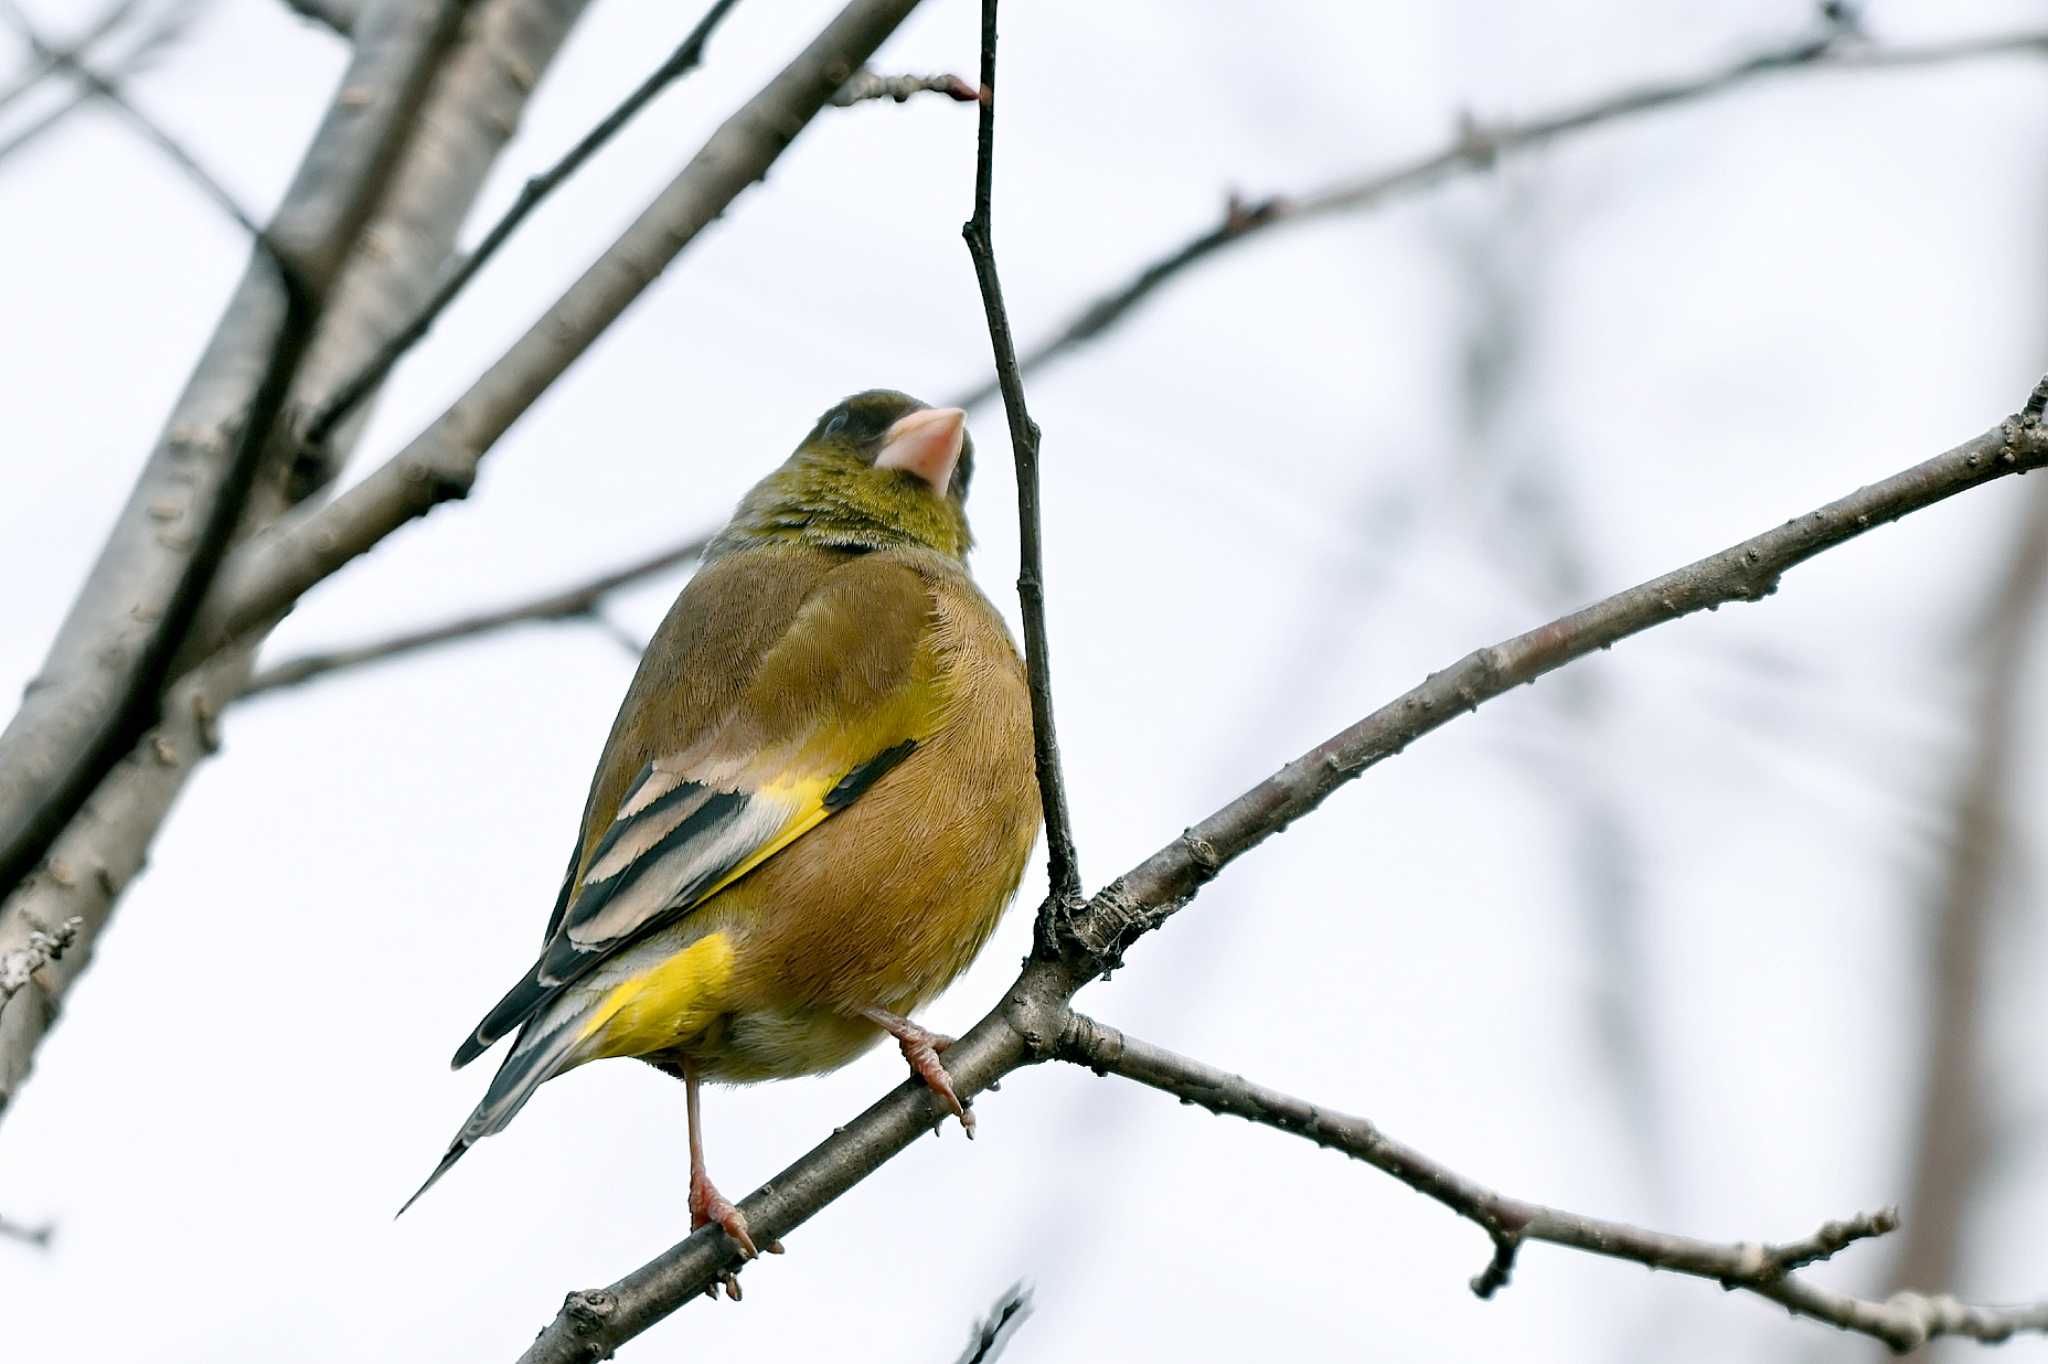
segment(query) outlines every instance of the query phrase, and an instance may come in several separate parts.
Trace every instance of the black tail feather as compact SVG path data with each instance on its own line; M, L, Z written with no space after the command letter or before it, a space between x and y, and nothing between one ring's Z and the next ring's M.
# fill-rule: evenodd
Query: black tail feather
M406 1201L394 1215L394 1220L400 1217L470 1149L470 1144L466 1139L458 1138L423 1183Z

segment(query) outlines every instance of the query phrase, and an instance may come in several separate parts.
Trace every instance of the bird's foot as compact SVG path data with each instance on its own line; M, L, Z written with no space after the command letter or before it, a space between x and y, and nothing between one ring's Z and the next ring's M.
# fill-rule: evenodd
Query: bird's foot
M866 1016L881 1026L898 1040L902 1055L913 1071L944 1103L959 1120L966 1135L972 1140L975 1133L975 1119L973 1113L958 1097L949 1074L939 1056L954 1044L954 1038L928 1030L900 1016L878 1009L866 1010Z
M748 1259L756 1258L759 1252L751 1236L746 1216L721 1194L702 1171L693 1172L690 1185L689 1204L692 1231L709 1224L717 1224ZM730 1296L738 1300L737 1286L736 1282L728 1285ZM779 1250L779 1244L771 1245L771 1249Z

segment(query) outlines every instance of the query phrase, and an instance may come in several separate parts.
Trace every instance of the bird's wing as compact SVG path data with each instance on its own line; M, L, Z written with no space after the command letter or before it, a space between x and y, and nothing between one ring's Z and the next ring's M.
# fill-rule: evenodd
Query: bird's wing
M560 992L599 963L652 932L675 922L856 799L935 730L943 701L931 636L932 606L928 587L914 569L874 554L844 562L822 577L759 656L729 704L695 732L666 732L615 801L603 799L607 775L600 771L578 856L556 908L547 942L536 964L480 1024L455 1057L458 1067L543 1010ZM649 713L666 697L692 688L698 648L684 650L680 672L645 690L637 679L609 746L614 761L635 749L618 738L635 730L635 695Z

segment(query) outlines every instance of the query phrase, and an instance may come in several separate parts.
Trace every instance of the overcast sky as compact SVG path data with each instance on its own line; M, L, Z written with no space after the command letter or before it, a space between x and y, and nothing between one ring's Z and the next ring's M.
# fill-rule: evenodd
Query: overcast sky
M1584 136L1380 211L1277 232L1193 271L1117 332L1033 382L1045 443L1047 577L1060 717L1085 876L1095 887L1282 762L1470 649L1732 542L1972 436L2015 407L2048 361L2048 63L2016 57L1919 73L1793 76ZM1922 1036L1930 894L1947 848L1950 787L1972 731L1975 623L2035 481L1996 484L1799 568L1769 602L1665 627L1446 727L1235 867L1081 1004L1107 1021L1375 1122L1512 1194L1709 1238L1780 1240L1903 1197ZM552 625L248 704L180 804L0 1132L0 1213L59 1228L46 1255L0 1241L0 1299L10 1360L512 1359L571 1289L612 1281L687 1231L683 1091L644 1066L598 1064L551 1085L401 1222L391 1222L486 1080L445 1069L451 1048L531 957L631 655L600 629ZM1048 1065L979 1102L980 1139L921 1142L748 1271L744 1304L693 1304L623 1357L950 1362L974 1317L1019 1277L1038 1301L1007 1362L1207 1358L1870 1360L1877 1347L1705 1284L1535 1246L1495 1302L1467 1291L1489 1248L1482 1233L1362 1165L1133 1087ZM980 379L988 346L959 226L971 205L972 111L931 99L830 112L499 445L476 495L405 531L309 598L272 639L273 659L556 585L716 522L834 399L877 384L939 400ZM1463 112L1508 117L1783 42L1810 21L1804 3L1018 4L1006 8L998 237L1015 326L1027 341L1217 214L1227 190L1287 193L1438 146ZM27 681L247 257L239 232L113 118L86 112L0 170L0 364L12 394L0 523L0 684ZM815 0L748 0L717 34L708 58L528 225L387 387L358 455L369 468L440 411L835 7ZM254 206L274 204L333 90L344 49L272 0L226 0L133 91ZM698 16L697 4L593 5L483 195L480 223L630 87ZM893 1049L827 1077L707 1095L710 1169L737 1199L902 1078ZM2038 838L2005 870L1990 1016L2000 1130L2031 1133L2047 1101ZM1995 1301L2048 1294L2048 1165L2031 1135L1994 1145L1959 1292ZM1014 620L1015 518L999 413L978 410L977 574ZM882 53L887 71L973 71L978 6L929 0ZM1870 4L1885 40L2048 21L2041 2ZM990 1006L1028 943L1022 911L925 1021L958 1032ZM1816 1276L1878 1293L1888 1252L1864 1247ZM644 635L678 587L675 576L620 600L615 618ZM2043 732L2028 725L2015 808L2042 809ZM1475 394L1474 339L1504 367ZM59 33L75 0L31 6Z

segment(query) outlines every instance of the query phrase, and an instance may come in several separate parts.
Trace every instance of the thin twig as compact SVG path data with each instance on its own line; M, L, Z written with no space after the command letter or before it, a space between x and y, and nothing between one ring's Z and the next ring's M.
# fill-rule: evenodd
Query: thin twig
M407 324L385 341L368 363L348 378L306 422L304 441L314 447L326 442L336 426L376 387L403 356L428 334L440 315L536 208L668 86L699 65L709 36L738 0L717 0L666 60L551 167L527 180L510 208L493 224L475 250L461 260Z
M980 92L958 76L948 74L883 76L864 68L855 73L832 97L831 102L835 107L849 107L868 100L890 99L899 104L922 92L941 93L958 102L974 102L980 98Z
M721 125L660 195L559 299L443 413L386 463L328 504L292 519L271 536L245 545L231 557L192 632L201 650L211 650L281 615L302 595L395 530L446 501L464 497L475 483L482 460L502 435L692 241L769 169L845 79L915 7L919 0L853 0L806 49Z
M13 0L0 0L10 19L32 50L56 68L68 72L92 94L114 109L129 126L150 142L252 239L293 282L293 287L303 295L306 288L296 280L289 262L276 249L263 227L224 184L176 137L152 117L140 110L112 80L96 71L71 51L52 46L35 30Z
M308 654L267 667L251 678L241 693L242 698L293 687L343 670L394 660L440 644L470 640L526 623L592 620L609 625L597 613L601 604L615 592L698 556L711 535L701 532L684 541L580 583L513 604L460 617L432 626L402 632L378 641L342 649Z
M168 8L131 49L108 60L101 73L109 80L126 79L144 70L170 43L183 35L207 0L187 0ZM98 93L89 87L81 87L28 123L17 128L0 141L0 162L29 146L75 112L89 105ZM6 93L5 102L9 102L58 70L61 63L43 57L32 71ZM84 58L88 41L81 39L64 49L73 57Z
M344 39L352 37L360 7L359 0L281 0L285 7L301 17L317 23Z
M1146 263L1127 281L1089 302L1059 331L1030 349L1019 362L1025 376L1113 328L1165 283L1224 248L1263 234L1267 228L1376 207L1464 172L1489 169L1503 156L1635 115L1715 97L1765 77L1797 71L1882 71L1928 67L2014 54L2048 55L2048 28L1897 47L1864 46L1836 27L1681 78L1631 87L1529 119L1488 124L1465 120L1454 139L1437 151L1299 194L1244 200L1231 195L1220 221ZM951 402L962 407L976 407L1001 391L992 377Z
M139 8L142 0L114 0L87 29L65 43L63 51L70 57L82 59L95 46L132 17ZM0 92L0 112L35 89L58 69L58 63L46 54L37 53L33 62Z
M1643 630L1725 603L1761 600L1789 568L1869 530L2001 477L2048 467L2048 434L2035 414L2014 417L1937 457L1711 556L1465 658L1293 762L1191 828L1099 892L1062 924L1059 959L1034 956L986 1015L948 1050L945 1061L958 1097L969 1101L1018 1068L1050 1058L1063 1035L1073 994L1119 960L1122 951L1191 900L1225 865L1321 804L1336 788L1430 731L1501 693ZM521 1364L560 1364L604 1357L741 1268L737 1250L716 1226L707 1226L605 1289L574 1292L524 1355ZM914 1080L899 1086L817 1145L739 1204L757 1238L783 1239L931 1130L943 1113L929 1089ZM1947 1299L1929 1299L1945 1334L1963 1333L1967 1310ZM1502 1249L1493 1278L1506 1273L1511 1257Z
M1826 1224L1811 1235L1781 1246L1709 1242L1569 1212L1498 1193L1385 1134L1367 1120L1323 1107L1121 1033L1078 1013L1071 1013L1056 1052L1060 1059L1146 1085L1201 1107L1287 1132L1369 1164L1476 1224L1494 1241L1494 1255L1471 1287L1484 1298L1506 1285L1519 1246L1541 1241L1717 1282L1724 1288L1747 1290L1803 1315L1880 1340L1902 1354L1944 1334L1996 1343L2020 1332L2048 1332L2048 1301L2010 1309L1965 1305L1950 1297L1900 1293L1882 1303L1819 1287L1799 1277L1794 1271L1897 1228L1897 1212L1889 1209Z
M1948 1281L1955 1275L1965 1248L1965 1232L1998 1101L2006 1093L1986 1055L1988 1024L1995 1002L1987 993L1996 981L1993 951L2002 917L2000 897L2014 850L2014 770L2036 693L2027 676L2044 621L2044 590L2048 590L2048 487L2029 488L2023 523L2001 570L1983 626L1983 663L1967 713L1976 718L1970 751L1957 774L1946 863L1928 896L1926 939L1917 955L1927 967L1924 1049L1907 1200L1915 1215L1895 1263L1895 1282L1903 1288Z
M0 1216L0 1238L24 1243L40 1250L46 1250L54 1239L55 1224L46 1222L33 1225L24 1224Z
M966 1347L955 1364L994 1364L1015 1334L1032 1312L1032 1291L1028 1284L1020 1282L1010 1286L997 1300L987 1317L976 1323Z
M1020 565L1017 583L1025 635L1025 653L1033 722L1035 766L1045 821L1049 863L1050 894L1039 919L1036 949L1051 952L1053 918L1080 902L1081 880L1063 779L1054 719L1044 603L1039 469L1040 429L1027 410L993 248L991 208L993 173L998 0L982 0L981 86L976 173L972 217L962 228L983 301L1015 459L1020 527Z

